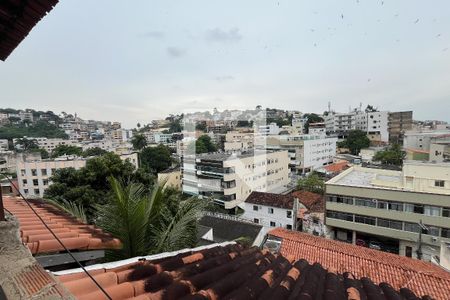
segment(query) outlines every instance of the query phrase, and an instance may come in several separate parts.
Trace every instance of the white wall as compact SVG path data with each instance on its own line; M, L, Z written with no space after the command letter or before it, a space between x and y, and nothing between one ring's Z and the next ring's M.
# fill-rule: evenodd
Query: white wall
M315 139L305 140L304 142L302 167L305 168L317 169L325 165L333 162L333 158L336 154L336 148L337 138L322 138L320 139Z
M255 218L259 220L259 224L268 229L276 227L280 227L287 228L287 225L291 225L293 231L295 228L296 213L292 210L280 208L261 205L254 204L245 202L243 205L245 211L242 218L253 222ZM287 211L290 211L292 215L292 219L287 217ZM269 208L273 208L273 214L269 213ZM257 211L252 208L255 206L259 207ZM273 227L270 223L271 221L276 223Z

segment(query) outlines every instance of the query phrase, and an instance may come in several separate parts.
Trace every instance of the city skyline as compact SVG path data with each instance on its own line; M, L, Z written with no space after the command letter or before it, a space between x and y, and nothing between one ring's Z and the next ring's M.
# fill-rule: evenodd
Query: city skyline
M233 2L161 3L141 1L132 6L117 2L96 1L87 11L79 2L60 2L52 14L46 16L0 68L0 80L3 93L1 106L5 107L76 112L85 119L116 120L130 127L169 115L209 109L250 109L258 105L283 109L322 113L331 101L333 110L345 112L351 107L370 104L388 111L414 110L416 119L440 119L448 122L450 89L446 84L450 79L450 37L446 28L450 28L450 6L446 1L437 1L431 10L428 4L420 1L375 2L351 1L344 3L326 3L279 1L261 3L256 1L244 3Z

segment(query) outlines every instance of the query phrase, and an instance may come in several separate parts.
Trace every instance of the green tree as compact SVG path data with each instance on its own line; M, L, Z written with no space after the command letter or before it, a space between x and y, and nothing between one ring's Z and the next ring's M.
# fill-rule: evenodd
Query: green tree
M311 192L322 194L324 194L325 190L325 183L324 181L317 173L313 172L313 173L304 178L300 179L297 184L297 188L301 190L305 190Z
M140 154L140 161L141 167L145 170L149 172L156 173L160 172L170 167L172 163L171 153L167 146L160 144L155 147L147 147L142 150Z
M304 126L305 132L308 132L309 128L309 124L313 123L324 122L324 119L318 115L314 113L308 113L310 114L305 114L303 117L307 119Z
M52 158L61 157L59 156L69 155L82 156L83 152L81 147L79 147L71 145L58 145L52 150L51 154Z
M111 192L110 201L105 205L98 207L98 225L111 234L122 241L123 245L122 249L108 252L108 258L115 260L181 249L194 246L196 242L196 230L197 216L203 208L205 202L198 199L191 199L183 201L178 198L174 207L169 207L166 195L162 186L155 186L150 194L145 192L142 185L134 183L125 185L115 178L110 178Z
M360 130L353 130L349 132L346 140L341 142L339 145L341 147L349 148L350 152L354 155L358 155L361 149L366 148L370 146L370 141L366 133Z
M25 126L25 124L11 124L0 127L0 139L7 139L11 140L15 138L21 138L25 136L30 137L36 137L59 138L68 138L67 134L62 130L56 126L47 122L47 121L40 120L33 124L34 125Z
M105 150L98 147L92 147L94 148L89 148L83 151L82 155L83 157L100 156L105 154L109 152Z
M197 123L195 128L197 129L195 130L206 132L207 128L207 125L205 121L203 121L198 123Z
M402 150L401 146L398 144L392 144L389 148L382 151L377 152L373 158L374 161L379 161L383 164L400 166L403 165L403 161L406 155L406 152Z
M37 141L35 139L21 138L15 142L15 146L21 150L21 151L28 152L32 150L38 150L39 148Z
M216 146L212 141L210 136L206 135L202 135L197 139L195 145L196 149L196 154L206 153L218 151Z
M147 141L144 135L142 134L134 134L131 140L132 145L135 150L141 150L145 147L147 146Z

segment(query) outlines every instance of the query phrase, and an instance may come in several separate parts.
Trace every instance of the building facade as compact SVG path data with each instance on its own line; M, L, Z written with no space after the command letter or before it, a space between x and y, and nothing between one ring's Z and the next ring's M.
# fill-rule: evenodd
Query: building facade
M405 162L404 166L402 171L394 171L364 168L356 166L329 180L326 184L326 224L333 228L335 239L343 240L415 258L419 257L428 261L438 261L441 241L450 242L450 164L440 163Z
M406 131L412 130L413 122L413 111L403 111L401 112L390 112L388 118L389 138L389 142L393 144L398 144L403 145L403 136Z
M58 169L71 168L79 169L85 166L86 162L86 159L73 157L75 158L66 157L64 158L49 160L24 161L22 160L17 162L17 178L20 192L27 198L36 198L43 197L45 191L51 183L50 178Z
M252 191L271 191L283 189L289 182L288 156L286 151L250 151L245 153L237 154L213 153L194 156L184 156L183 161L182 176L183 192L205 198L211 199L216 203L223 205L226 209L233 208L244 201Z

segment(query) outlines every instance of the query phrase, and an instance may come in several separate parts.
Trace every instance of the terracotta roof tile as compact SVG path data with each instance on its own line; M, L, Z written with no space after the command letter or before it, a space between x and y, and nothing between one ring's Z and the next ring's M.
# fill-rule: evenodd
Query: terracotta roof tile
M247 198L245 202L249 203L262 205L267 206L277 207L287 209L292 209L294 205L294 197L291 195L285 195L270 193L253 191Z
M81 250L110 249L119 248L121 245L120 241L116 239L92 225L86 224L50 205L41 201L33 200L31 204L40 216L44 219L46 223L55 233L58 237L69 250ZM10 212L20 221L20 233L22 241L25 243L33 254L40 253L59 252L65 250L23 200L17 197L10 197L4 197L4 206Z
M357 278L369 277L374 283L379 284L383 282L387 282L396 290L403 288L409 289L418 295L423 295L427 294L437 299L450 299L450 273L437 266L427 262L393 254L341 242L318 237L299 232L295 232L277 228L268 233L268 234L282 239L280 253L284 255L291 255L298 259L305 259L311 263L319 263L325 268L343 274L347 272L352 274Z
M348 167L349 162L344 160L345 161L340 161L323 167L327 172L334 173L339 173L348 168L349 166Z
M337 273L317 263L309 263L303 259L297 260L294 256L274 254L258 248L246 248L235 244L179 254L158 260L139 261L116 268L91 271L91 275L96 279L113 299L153 300L158 299L240 299L244 300L253 299L363 299L420 299L409 289L396 290L386 282L378 285L368 278L357 278L349 273ZM56 276L78 299L105 299L105 297L83 273Z
M300 191L296 191L292 193L292 196L300 200L298 201L303 204L310 212L324 212L325 210L325 201L323 195L318 194L307 191L302 190Z

